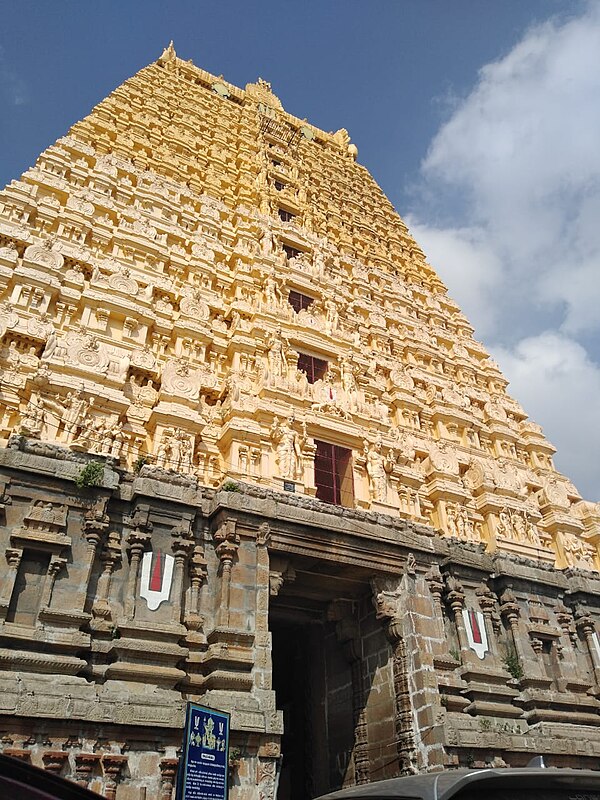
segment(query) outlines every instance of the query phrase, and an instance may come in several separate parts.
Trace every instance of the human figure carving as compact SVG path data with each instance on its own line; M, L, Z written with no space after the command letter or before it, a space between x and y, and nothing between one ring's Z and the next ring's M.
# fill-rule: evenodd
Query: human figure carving
M374 443L370 445L365 441L364 450L366 458L366 469L369 481L369 487L371 499L376 501L383 502L387 499L388 481L388 473L393 469L393 458L390 452L387 457L382 454L382 440L378 438Z
M339 314L337 304L331 299L329 298L324 301L323 305L325 312L325 332L331 335L336 331L339 325Z
M280 327L278 328L275 335L271 339L269 343L268 360L269 374L269 378L272 385L279 383L287 376L286 346L287 342L282 335Z
M266 276L264 284L263 291L266 307L278 307L282 301L282 295L279 287L272 274Z
M41 356L41 360L50 360L56 350L58 342L57 337L57 332L53 328L49 333L46 342L44 350Z
M30 397L21 416L19 431L24 434L35 438L39 438L41 434L45 421L46 409L44 401L36 392L32 392Z
M276 446L276 459L279 467L280 477L287 479L296 480L300 472L300 467L302 455L302 449L306 436L305 425L303 425L303 434L302 439L293 429L294 418L293 413L288 420L281 420L278 416L274 421L271 428L271 436Z
M63 423L66 440L68 442L73 438L78 428L92 403L92 401L85 398L82 387L76 393L68 392L64 406L64 410L61 418Z

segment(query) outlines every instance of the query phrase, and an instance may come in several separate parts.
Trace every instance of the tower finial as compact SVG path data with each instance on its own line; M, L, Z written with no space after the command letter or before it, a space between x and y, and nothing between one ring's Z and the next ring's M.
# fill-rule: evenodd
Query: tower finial
M176 57L176 52L173 45L173 39L169 43L168 47L163 50L163 52L158 60L158 62L163 64L168 63L175 61Z

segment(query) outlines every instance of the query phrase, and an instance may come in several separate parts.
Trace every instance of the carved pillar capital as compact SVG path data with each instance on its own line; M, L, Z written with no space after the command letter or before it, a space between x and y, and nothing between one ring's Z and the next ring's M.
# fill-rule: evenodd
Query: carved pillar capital
M23 549L13 548L7 548L5 552L5 556L7 561L8 566L12 569L17 569L20 563L23 553Z
M128 756L117 754L107 753L102 756L102 765L106 782L105 794L106 800L115 800L117 784L122 771L128 760Z
M465 593L461 582L457 578L452 575L446 575L446 599L455 616L459 616L465 604Z
M107 540L101 553L100 558L104 565L114 567L117 562L121 560L121 535L116 531L111 531L108 535Z
M105 511L107 501L104 499L85 511L82 526L82 532L84 537L90 545L97 547L107 531L109 526L110 520Z
M520 616L520 607L515 595L510 589L506 589L500 597L500 613L512 627L517 623Z
M68 759L68 753L64 751L49 750L43 753L42 758L44 769L54 774L58 774L61 772L64 765Z
M271 536L271 532L269 524L267 522L263 522L257 530L256 538L256 542L257 546L264 547L268 546Z
M193 554L190 560L190 576L192 581L195 580L201 582L206 579L207 571L207 565L201 546L195 546L194 549Z
M444 580L439 568L439 564L433 564L425 575L425 580L429 587L430 592L439 608L441 607L442 596L444 592L445 586Z
M234 558L240 545L240 538L236 531L236 520L232 519L227 519L218 529L213 536L216 545L215 550L220 560L222 570L230 570Z
M127 534L127 548L131 557L137 556L139 558L144 551L148 542L150 541L150 537L149 533L145 533L140 530L136 529Z
M48 568L48 574L55 578L61 570L67 563L67 559L63 557L53 556L50 560Z
M75 782L82 787L87 787L93 773L101 758L100 754L94 753L80 753L75 755Z
M178 769L179 759L175 758L165 758L160 761L159 765L161 776L161 789L160 800L171 800L174 785Z

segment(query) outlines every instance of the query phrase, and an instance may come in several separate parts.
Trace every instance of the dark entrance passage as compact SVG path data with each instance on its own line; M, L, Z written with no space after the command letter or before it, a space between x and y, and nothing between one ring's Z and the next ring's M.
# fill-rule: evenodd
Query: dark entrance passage
M361 681L362 658L348 642L347 631L355 630L360 643L360 618L372 608L368 583L346 566L295 560L292 569L286 558L285 564L277 564L277 556L272 562L279 574L292 574L294 578L282 581L276 596L270 598L270 629L272 636L272 672L277 705L284 715L284 733L282 741L282 761L277 800L307 800L355 783L357 775L357 720L368 695L369 680ZM364 755L366 742L361 749Z
M310 710L311 706L311 691L310 666L308 658L308 631L299 625L276 625L272 631L273 637L272 659L273 667L273 687L276 693L277 707L283 711L285 733L282 742L282 762L277 800L304 800L313 796L311 730Z
M277 800L306 800L342 787L350 765L354 742L352 674L335 635L334 625L325 623L293 624L275 624L272 629L273 639L273 685L276 693L277 707L283 711L285 732L282 743L282 766Z

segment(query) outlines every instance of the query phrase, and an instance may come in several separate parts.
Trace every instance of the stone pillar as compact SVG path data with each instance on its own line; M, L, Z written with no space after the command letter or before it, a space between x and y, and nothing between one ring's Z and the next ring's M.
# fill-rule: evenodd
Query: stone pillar
M489 648L492 655L497 656L498 654L497 650L496 629L494 622L495 616L499 623L498 610L498 603L497 596L484 584L483 584L475 590L479 600L479 604L483 613Z
M61 569L66 565L68 559L52 555L48 568L41 595L40 603L39 607L41 611L48 609L51 603L54 586L56 578Z
M275 800L275 793L276 763L274 759L259 758L258 761L256 782L258 790L258 796L259 800Z
M462 585L458 579L449 574L446 579L447 590L446 597L448 603L452 611L457 632L460 649L464 657L469 655L469 646L466 632L463 621L462 612L465 602L465 596Z
M103 568L98 580L96 595L92 608L92 615L98 621L96 626L101 627L107 624L111 617L111 608L109 600L110 587L112 575L116 565L121 559L121 538L118 532L113 531L108 534L107 541L100 556Z
M575 613L575 624L578 631L586 643L593 669L596 684L600 685L600 654L594 640L595 633L597 642L597 636L592 618L588 614L586 609L579 605Z
M316 496L316 488L314 474L314 460L317 449L313 439L307 439L304 444L302 451L302 468L304 488L305 495Z
M5 619L8 611L18 572L19 567L23 553L23 549L13 548L6 548L5 555L8 566L8 570L4 578L0 592L0 619Z
M407 673L407 659L405 642L402 632L402 622L400 618L391 618L386 627L386 634L392 646L392 657L394 688L396 707L395 722L397 747L401 774L413 774L417 773L416 760L416 747L413 728L412 708Z
M172 594L172 621L177 624L181 624L182 618L182 601L183 583L186 563L190 553L194 547L194 539L179 537L178 536L173 539L172 546L175 559Z
M236 520L229 519L214 533L214 540L216 544L215 550L220 560L220 578L219 605L217 615L217 627L224 628L229 627L230 611L230 597L231 577L233 562L239 546L240 538L235 532Z
M82 532L87 543L85 564L82 585L81 595L78 602L80 609L84 606L90 580L98 549L107 532L109 522L109 518L104 512L104 508L94 507L85 513L82 528Z
M129 621L133 620L135 614L137 586L141 559L147 543L150 538L149 533L144 533L138 530L134 530L129 535L127 540L130 557L130 564L128 577L124 610L125 618Z
M160 761L161 783L161 787L160 800L171 800L176 779L179 761L177 758L165 758Z
M270 528L268 523L262 523L257 530L256 541L256 557L257 561L256 576L256 585L257 589L256 602L256 614L255 627L256 631L268 631L268 621L270 586L270 563L268 549L268 544L270 540Z
M191 584L189 608L186 609L184 621L188 629L194 631L199 631L204 623L204 619L201 615L199 610L200 592L201 587L207 575L207 568L201 546L195 546L189 567Z
M444 618L445 612L442 599L445 587L444 579L437 564L433 564L424 577L434 601L434 605L437 612L434 622L438 630L438 635L443 642L446 638L446 633L444 625Z
M127 756L118 754L107 753L102 756L102 765L105 777L105 794L106 800L115 800L116 796L116 790L120 775L128 760Z
M75 756L75 782L82 787L87 787L89 783L95 768L100 761L101 755L94 753L80 753Z
M501 616L505 618L510 628L514 650L521 664L522 664L525 658L525 654L522 647L521 638L519 634L519 627L520 607L513 592L507 588L503 593L500 599L501 604L500 609Z

